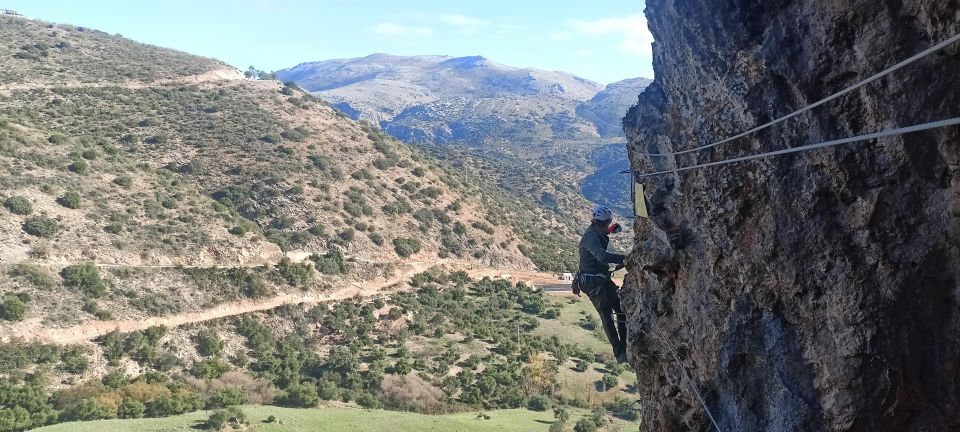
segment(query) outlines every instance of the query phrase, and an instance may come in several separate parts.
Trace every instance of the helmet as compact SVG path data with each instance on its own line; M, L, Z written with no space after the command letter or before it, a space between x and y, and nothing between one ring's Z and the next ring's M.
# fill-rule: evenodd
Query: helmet
M612 220L612 212L609 208L605 206L597 205L594 209L592 215L593 220L607 221Z

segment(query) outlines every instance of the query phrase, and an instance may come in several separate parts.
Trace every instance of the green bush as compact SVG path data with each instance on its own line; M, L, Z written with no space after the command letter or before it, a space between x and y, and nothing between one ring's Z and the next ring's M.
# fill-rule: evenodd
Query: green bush
M615 388L619 383L619 378L615 375L607 373L602 376L602 381L606 389L609 390Z
M207 409L222 408L246 404L248 400L247 396L244 390L239 388L228 388L215 391L207 398Z
M284 257L277 265L277 272L281 280L292 286L300 286L304 285L312 279L313 275L313 267L308 263L294 263L288 258Z
M205 359L195 363L191 369L191 374L198 378L212 379L219 378L225 373L231 370L231 366L228 364L215 359Z
M52 144L60 144L65 143L68 139L65 135L58 133L54 133L48 137L47 141Z
M542 395L535 395L529 399L528 404L528 408L533 411L545 411L551 408L552 403L549 397Z
M119 407L118 412L120 418L125 419L131 419L142 418L145 412L145 406L142 402L135 399L125 398Z
M405 258L417 253L421 250L421 244L418 239L404 238L398 238L393 240L394 247L396 252L400 257Z
M124 188L130 188L132 184L132 178L127 175L122 175L114 178L112 181L115 184Z
M13 295L8 295L3 299L3 303L0 306L0 319L11 321L20 321L25 318L27 310L27 305L20 297Z
M364 408L371 409L377 409L382 408L382 404L370 393L364 393L356 400L357 404Z
M79 159L68 165L68 169L74 173L82 175L88 172L89 165L85 160Z
M319 398L316 387L310 384L294 384L289 387L278 395L275 400L276 405L298 408L303 408L314 407L319 402Z
M264 278L258 274L249 274L245 279L244 293L247 297L254 298L258 298L267 297L273 295L274 291Z
M15 214L22 215L27 215L33 212L32 203L24 197L20 196L13 196L5 199L4 205L9 211Z
M82 201L81 195L75 191L68 191L61 197L57 201L61 206L72 209L77 209L81 207Z
M38 237L49 238L54 237L59 232L60 228L59 224L56 221L45 216L39 215L41 216L34 216L26 220L22 228L27 233Z
M574 432L593 432L597 431L597 426L592 419L585 417L577 421L574 428Z
M72 265L65 268L61 272L61 276L66 286L79 289L90 297L97 298L103 296L106 292L106 285L102 279L96 266L91 263L83 263L85 264Z
M332 251L323 255L313 254L310 258L317 270L321 273L329 275L333 275L344 274L348 272L348 269L346 261L342 254L338 251Z
M21 278L38 288L51 288L56 282L55 277L48 271L35 264L25 263L20 263L13 266L9 272L9 275L13 277Z
M196 337L197 349L200 354L204 356L219 356L222 352L224 348L224 342L217 333L217 332L211 329L204 329L199 331Z

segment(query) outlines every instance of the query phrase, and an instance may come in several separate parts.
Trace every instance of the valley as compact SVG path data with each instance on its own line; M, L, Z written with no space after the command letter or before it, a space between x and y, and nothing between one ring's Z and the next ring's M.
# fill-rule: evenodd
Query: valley
M531 285L552 282L575 265L573 245L584 217L568 219L564 209L584 208L577 187L541 168L511 172L507 164L475 155L445 159L446 152L403 144L367 121L355 121L293 83L251 79L219 61L145 45L86 28L0 15L0 62L6 72L0 79L0 417L1 431L22 431L56 423L71 430L82 426L66 422L164 417L160 423L129 423L195 426L194 416L208 417L240 404L252 415L269 410L292 421L362 409L373 419L394 415L411 425L456 424L481 409L502 418L537 419L536 428L572 429L577 422L619 430L632 418L633 373L612 360L587 299L540 292ZM525 183L532 171L552 189Z

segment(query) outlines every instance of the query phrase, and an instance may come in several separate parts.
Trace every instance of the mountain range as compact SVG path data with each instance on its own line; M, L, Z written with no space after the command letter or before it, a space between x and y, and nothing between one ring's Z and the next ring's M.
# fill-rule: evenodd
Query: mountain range
M374 54L366 57L303 63L277 72L278 79L293 82L329 102L336 108L355 119L364 119L378 124L387 132L405 142L439 144L456 143L477 147L507 148L537 144L572 141L594 143L622 137L621 118L650 81L643 78L629 79L605 86L569 73L507 66L480 56L462 57L438 56L401 56Z

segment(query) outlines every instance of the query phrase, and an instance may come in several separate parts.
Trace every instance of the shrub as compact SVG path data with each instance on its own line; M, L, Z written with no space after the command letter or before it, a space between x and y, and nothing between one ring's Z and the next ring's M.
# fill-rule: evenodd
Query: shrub
M52 144L61 144L66 142L68 138L64 135L59 133L54 133L48 137L47 141Z
M308 384L294 384L289 387L283 392L278 395L275 401L277 405L289 407L304 408L315 406L319 401L319 397L315 386Z
M277 271L279 276L283 281L292 286L302 286L312 279L313 275L313 267L308 263L294 263L288 258L284 257L277 266Z
M313 254L310 258L314 263L317 270L321 273L329 275L334 275L347 273L348 269L345 259L339 251L333 251L323 255Z
M68 191L61 197L57 201L61 206L72 209L77 209L81 206L82 202L81 196L78 192L74 191Z
M249 402L246 394L241 388L227 388L214 391L207 399L207 409L219 408L223 408L231 406L243 405Z
M224 346L224 342L214 330L210 329L204 329L199 331L196 337L197 349L200 354L204 356L217 356L222 353Z
M38 237L49 238L54 237L59 232L60 228L59 224L54 220L42 215L40 216L34 216L26 220L22 228L27 233Z
M114 178L112 181L115 184L124 188L130 188L132 184L132 178L127 175L122 175Z
M383 236L378 233L369 233L368 236L371 242L378 246L380 246L384 244L384 240Z
M225 410L217 410L210 414L206 423L207 429L218 431L225 429L229 423L230 417L229 413Z
M270 296L274 294L273 290L267 282L263 278L263 277L257 274L249 274L245 280L245 290L244 292L247 297L256 298L260 298Z
M528 409L535 411L544 411L548 410L551 406L551 402L550 398L544 395L534 395L528 402Z
M417 375L401 376L387 375L380 384L381 399L386 406L390 408L428 413L436 413L442 410L446 396L442 390Z
M362 407L369 409L374 409L381 408L382 404L370 393L364 393L358 398L356 402Z
M130 398L125 398L122 402L118 410L119 417L123 419L134 419L143 417L145 410L145 405L140 401Z
M20 297L13 295L4 296L3 302L0 306L0 319L11 321L21 321L26 315L27 309L27 305Z
M619 382L619 378L615 375L608 373L603 375L602 381L606 389L609 390L615 388Z
M85 264L72 265L65 268L61 271L61 276L66 286L79 289L89 296L96 298L105 294L106 290L106 286L99 274L97 267L91 263L83 263Z
M594 432L597 430L597 426L591 418L584 417L577 421L574 428L574 432Z
M21 278L27 281L38 288L51 288L56 282L54 276L46 270L35 264L25 263L15 264L9 272L10 276Z
M400 257L405 258L417 253L421 250L421 244L418 239L404 238L398 238L393 240L394 247L396 252Z
M80 374L85 372L90 364L86 353L81 347L73 347L64 352L61 357L61 369L69 373L76 374Z
M4 205L9 211L15 214L22 215L27 215L33 212L32 205L29 200L24 197L20 196L13 196L5 199Z
M83 175L88 171L89 167L88 163L81 159L79 159L68 165L68 169L73 172L77 174Z
M194 377L209 379L220 378L225 373L231 370L230 365L215 359L205 359L195 363L191 369L191 373Z
M289 129L285 130L280 134L282 138L293 141L298 142L302 141L308 137L309 137L309 131L302 127L297 127L293 129Z

